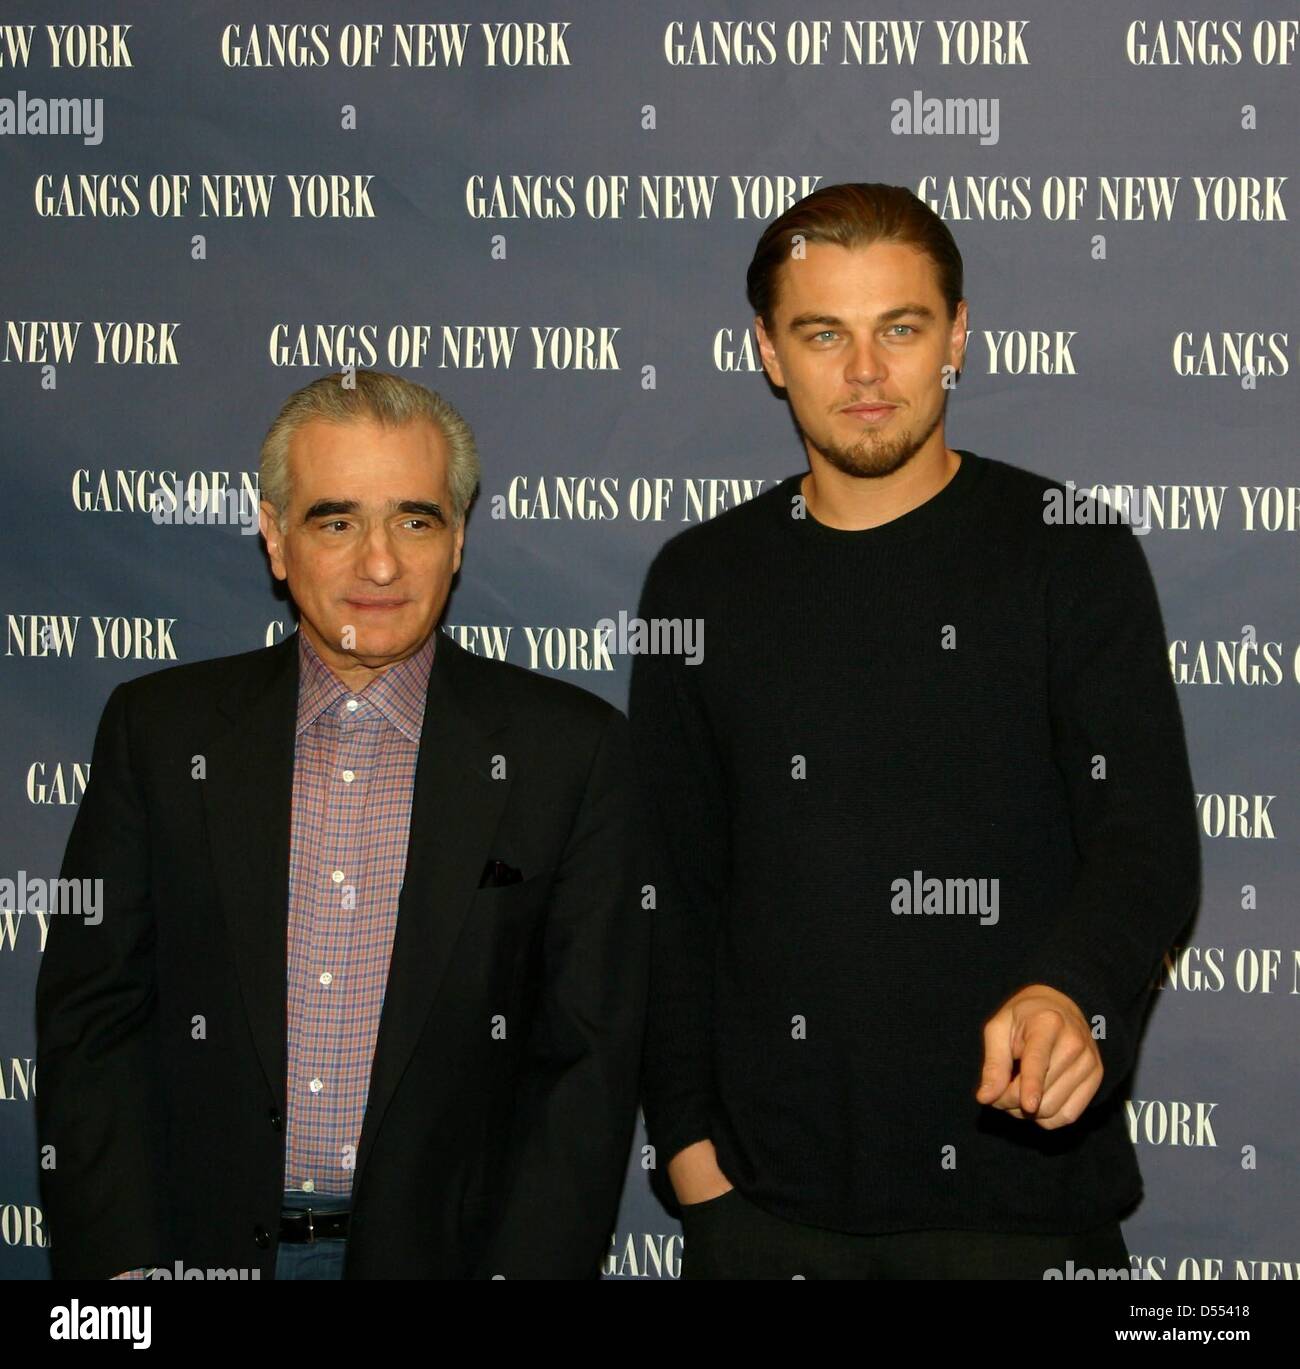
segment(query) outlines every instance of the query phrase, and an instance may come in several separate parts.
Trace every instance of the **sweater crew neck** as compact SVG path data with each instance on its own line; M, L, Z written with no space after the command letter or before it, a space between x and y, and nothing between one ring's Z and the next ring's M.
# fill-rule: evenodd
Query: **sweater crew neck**
M951 527L954 520L968 509L982 481L988 462L967 449L953 448L962 459L956 472L938 492L911 510L883 524L866 529L841 529L819 522L805 504L801 516L793 516L794 499L801 494L801 483L807 471L800 472L781 481L777 487L773 507L778 516L792 525L797 536L819 540L824 545L854 546L876 549L945 531Z

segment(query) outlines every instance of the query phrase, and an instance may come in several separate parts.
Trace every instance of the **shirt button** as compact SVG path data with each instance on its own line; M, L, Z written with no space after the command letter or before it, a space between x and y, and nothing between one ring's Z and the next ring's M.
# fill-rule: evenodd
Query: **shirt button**
M355 778L355 772L351 770L344 770L342 773L342 778L345 783L351 783Z
M323 1083L318 1077L309 1082L309 1088L312 1093L319 1093L324 1087Z
M310 1193L314 1191L314 1181L308 1180L301 1185L303 1192Z
M333 980L333 976L331 972L325 972L320 975L319 980L320 983L325 986L329 986Z
M345 876L343 871L339 870L334 870L331 875L331 880L337 884L343 882Z
M359 701L355 699L348 699L346 705L346 707L349 712L355 712L359 706Z

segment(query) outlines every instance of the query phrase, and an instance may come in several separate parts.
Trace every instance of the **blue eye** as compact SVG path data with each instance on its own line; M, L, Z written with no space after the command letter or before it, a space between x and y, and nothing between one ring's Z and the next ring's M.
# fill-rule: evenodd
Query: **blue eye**
M910 325L905 325L899 324L892 326L890 332L894 328L902 328L907 329L908 333L915 331Z

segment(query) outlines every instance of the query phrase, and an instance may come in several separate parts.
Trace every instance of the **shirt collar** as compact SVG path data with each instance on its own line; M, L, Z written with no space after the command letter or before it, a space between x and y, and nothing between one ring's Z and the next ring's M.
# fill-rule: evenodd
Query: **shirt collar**
M414 655L390 667L358 693L342 682L321 659L301 627L298 632L299 686L296 736L300 734L328 708L338 712L344 709L348 700L356 699L363 707L374 709L413 742L420 739L429 678L435 650L436 629Z

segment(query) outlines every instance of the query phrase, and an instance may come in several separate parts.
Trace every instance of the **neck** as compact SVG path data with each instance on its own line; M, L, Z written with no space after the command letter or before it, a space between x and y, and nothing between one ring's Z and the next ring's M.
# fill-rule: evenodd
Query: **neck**
M423 643L396 660L360 658L340 651L325 642L311 625L303 618L299 625L299 631L305 634L320 659L333 675L353 693L359 693L393 666L415 654Z
M931 448L919 450L899 469L886 476L872 478L851 476L833 466L814 450L808 450L810 469L800 485L810 515L821 524L841 530L864 530L891 522L929 500L948 484L959 468L962 458L940 441Z

